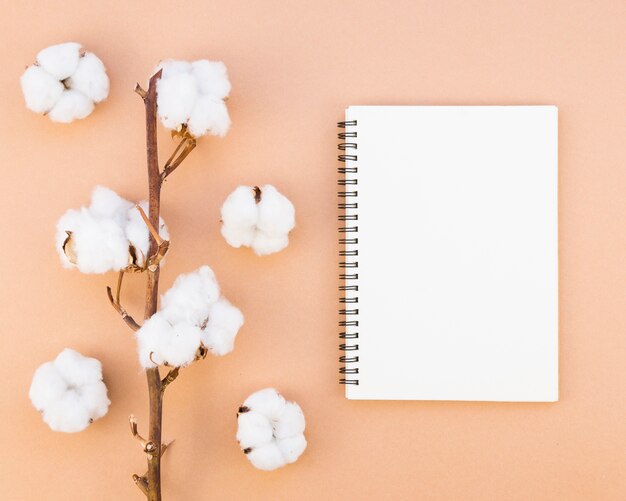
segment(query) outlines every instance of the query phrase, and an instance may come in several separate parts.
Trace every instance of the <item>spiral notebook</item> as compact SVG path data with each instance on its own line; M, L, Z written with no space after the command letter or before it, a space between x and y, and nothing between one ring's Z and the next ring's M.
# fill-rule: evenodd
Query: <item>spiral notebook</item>
M555 106L350 106L339 125L340 280L341 379L348 399L375 400L552 401L558 399L557 113Z

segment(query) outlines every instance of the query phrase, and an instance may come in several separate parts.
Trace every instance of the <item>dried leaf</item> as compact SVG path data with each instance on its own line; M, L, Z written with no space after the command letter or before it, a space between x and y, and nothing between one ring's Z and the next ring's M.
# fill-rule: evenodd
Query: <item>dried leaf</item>
M63 244L62 248L69 262L73 264L77 264L77 256L74 250L74 242L72 238L72 231L66 231L67 235L68 235Z

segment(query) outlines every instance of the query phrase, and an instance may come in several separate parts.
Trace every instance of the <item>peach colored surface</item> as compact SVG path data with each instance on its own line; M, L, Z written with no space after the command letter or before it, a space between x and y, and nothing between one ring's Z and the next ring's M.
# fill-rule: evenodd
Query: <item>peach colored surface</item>
M224 59L234 87L229 104L234 125L225 139L203 139L189 161L168 181L163 194L163 212L172 232L172 247L161 279L167 288L177 274L208 262L216 271L226 294L245 312L246 322L231 356L208 359L184 371L165 397L164 437L177 440L164 459L165 500L381 500L626 500L625 187L626 4L622 1L360 1L262 2L220 1L65 2L4 2L0 83L2 283L2 350L0 486L2 500L130 500L143 498L129 477L144 470L145 460L128 430L127 415L135 412L144 431L147 418L147 388L136 359L132 335L106 302L105 287L115 276L87 276L61 269L53 245L54 223L65 210L87 202L91 188L100 182L133 199L146 195L143 108L133 89L161 57ZM335 123L347 104L556 104L560 115L560 356L561 400L555 404L411 402L347 402L337 381L335 167ZM52 123L24 108L17 78L39 49L64 40L79 40L105 60L112 82L110 98L86 120L67 126ZM109 414L86 431L72 436L50 432L30 405L27 394L33 370L68 345L102 360L112 402ZM302 405L308 420L309 449L296 464L270 474L254 470L235 444L236 407L251 391L273 384ZM227 246L219 234L219 206L236 184L275 183L296 205L298 226L287 251L262 259ZM142 309L143 277L131 277L123 299L134 313ZM161 131L162 156L172 148L166 133Z

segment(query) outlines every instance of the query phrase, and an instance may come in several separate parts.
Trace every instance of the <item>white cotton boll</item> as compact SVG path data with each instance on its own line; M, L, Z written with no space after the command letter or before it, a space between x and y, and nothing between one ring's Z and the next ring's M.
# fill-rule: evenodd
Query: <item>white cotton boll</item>
M121 227L113 219L100 219L93 216L84 208L82 214L80 228L72 234L73 249L77 259L76 264L79 270L84 273L104 273L111 270L119 271L128 265L128 242Z
M289 243L289 239L287 235L281 235L271 236L261 231L257 230L250 245L256 254L260 256L267 255L278 252L287 247Z
M64 90L63 84L57 79L42 68L36 65L32 65L22 74L20 81L23 94L27 108L38 113L46 113L56 104Z
M176 130L181 126L188 122L197 99L198 92L196 82L193 76L188 73L178 73L164 79L159 80L157 86L157 110L162 123L166 128Z
M297 403L293 402L287 402L282 413L274 426L274 431L276 438L281 439L295 436L303 433L305 428L305 420L303 412Z
M78 62L76 70L68 80L68 86L73 89L80 91L94 102L98 103L107 98L109 91L109 80L103 63L96 55L91 52L87 52Z
M199 326L207 319L210 306L220 297L220 290L214 272L206 265L190 273L179 275L170 289L161 297L161 310L167 319L174 322L188 322Z
M208 314L208 322L202 334L202 341L205 347L209 349L213 355L222 356L227 354L233 351L235 338L244 321L241 311L223 297L210 306Z
M252 464L258 469L266 471L271 471L283 466L286 464L286 460L280 450L276 443L272 442L261 447L255 448L247 454L247 457Z
M259 469L272 470L297 460L306 448L307 443L303 434L305 427L304 415L296 402L287 402L274 388L267 388L256 392L248 397L239 409L237 438L240 446L252 464ZM271 436L268 440L267 426L271 427Z
M160 79L166 79L171 77L171 76L183 73L191 73L192 69L192 64L186 61L168 59L160 62L153 71L152 75L156 74L161 68L163 71Z
M35 372L29 392L29 397L33 405L37 410L41 411L53 402L61 398L67 390L67 384L52 362L47 362L39 367Z
M286 234L294 228L295 224L295 209L292 203L272 185L266 185L261 188L261 200L258 205L258 213L257 228L268 235L277 235Z
M84 94L77 90L70 89L64 91L55 105L48 113L48 117L53 121L63 123L70 123L75 120L84 118L90 114L94 108L94 103Z
M54 361L45 363L36 370L32 380L29 396L34 407L42 413L43 420L55 431L68 432L77 432L83 430L94 420L101 418L107 413L110 402L107 395L107 389L102 380L102 369L101 364L98 360L84 356L72 349L66 349L58 355Z
M45 423L54 431L69 433L81 432L89 426L91 418L87 409L78 395L72 391L68 391L61 399L54 402L44 409L42 416Z
M287 463L292 463L296 461L306 448L307 442L303 434L300 434L293 437L290 437L277 440L277 445Z
M74 350L67 348L58 355L54 361L54 365L58 372L69 385L74 386L81 386L98 382L102 380L102 365L97 359L86 357Z
M37 56L37 62L49 73L59 80L63 80L71 76L77 69L80 56L81 43L69 42L50 46L40 51Z
M242 449L259 447L272 441L273 439L273 430L271 422L264 416L258 413L252 412L247 412L238 414L238 428L236 437Z
M285 399L275 388L265 388L267 389L259 390L251 395L244 401L243 406L247 407L256 413L262 414L262 415L271 420L276 420L283 414L286 403Z
M254 189L248 186L239 186L233 192L228 195L221 208L221 217L224 224L229 226L238 227L255 227L258 217L258 207L256 202Z
M233 247L238 248L242 246L250 246L252 243L256 234L256 230L255 227L237 227L222 225L221 232L222 235L228 244Z
M222 62L216 62L205 60L197 60L192 63L192 73L197 80L200 90L202 94L214 96L220 99L227 97L231 89L231 85L228 79L226 65Z

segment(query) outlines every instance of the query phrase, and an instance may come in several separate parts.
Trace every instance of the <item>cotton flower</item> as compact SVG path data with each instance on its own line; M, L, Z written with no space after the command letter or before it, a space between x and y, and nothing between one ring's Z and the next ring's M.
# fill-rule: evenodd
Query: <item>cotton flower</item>
M106 415L110 402L107 395L107 389L102 379L102 370L101 363L96 359L86 357L69 348L62 351L54 361L45 363L35 371L29 393L30 400L35 408L42 413L43 420L54 431L70 433L81 431L88 427L90 423Z
M304 435L305 425L305 419L301 409L297 403L288 401L273 388L267 388L250 395L239 409L237 438L239 445L250 461L258 469L269 471L276 469L287 464L295 462L304 451L307 445Z
M222 296L214 272L207 266L203 266L193 272L180 275L169 290L161 297L161 308L136 332L137 346L140 364L144 369L162 365L181 367L188 365L198 358L203 347L218 357L233 351L235 338L244 321L242 313Z
M108 188L98 186L93 190L91 206L78 209L71 209L65 213L57 223L56 240L56 247L63 265L67 268L75 268L84 273L101 273L131 268L143 268L149 249L149 230L134 204L124 199ZM161 218L159 232L163 239L169 239L167 228ZM148 207L146 202L141 202L140 206L147 212Z
M221 62L214 62L206 60L200 60L190 63L186 61L167 60L161 62L154 71L163 70L157 86L157 110L162 123L166 128L179 131L184 126L192 136L199 137L207 134L219 136L224 136L230 127L230 120L224 100L229 94L231 88L225 65Z
M238 248L242 246L251 247L257 255L265 255L275 253L287 247L289 240L288 235L295 225L295 210L293 204L272 185L266 185L262 187L238 186L227 198L221 208L222 225L221 232L229 245Z
M93 53L81 51L81 44L70 42L51 46L39 52L33 65L29 66L22 75L20 81L27 108L37 113L46 114L52 121L65 123L84 118L92 112L95 104L105 100L109 92L109 79L102 61Z

